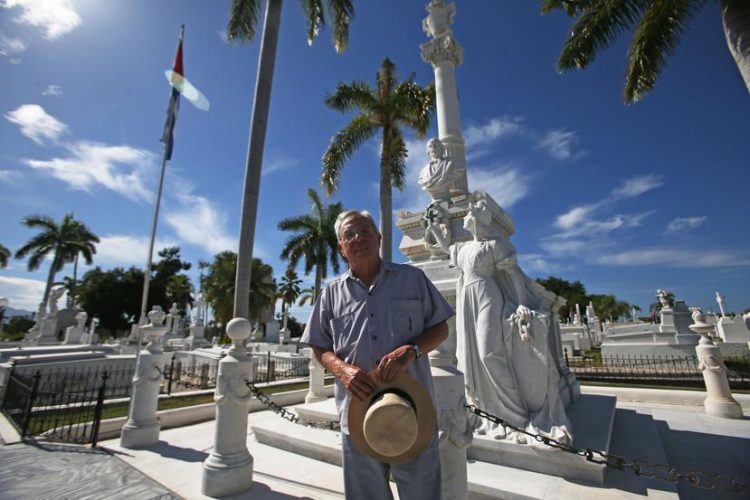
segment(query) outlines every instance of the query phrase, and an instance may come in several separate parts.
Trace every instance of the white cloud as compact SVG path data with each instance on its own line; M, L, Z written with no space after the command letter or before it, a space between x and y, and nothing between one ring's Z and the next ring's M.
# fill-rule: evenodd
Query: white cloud
M277 158L267 163L263 167L262 175L264 176L280 171L288 170L294 168L300 163L299 160L292 158Z
M554 237L540 241L540 245L548 254L556 256L580 256L589 249L591 245L588 241L569 239L561 239Z
M654 174L649 174L631 178L626 180L619 186L612 190L612 195L618 198L628 198L637 196L659 187L664 184L663 183L662 177Z
M45 38L53 40L74 30L81 24L81 19L71 0L5 0L0 6L9 9L19 7L22 12L13 20L20 24L37 27L43 30Z
M572 208L567 212L560 215L556 218L554 225L559 228L565 230L570 230L581 224L590 217L593 211L597 208L598 204L593 204L591 205L583 205Z
M48 85L47 89L45 89L42 93L43 96L54 96L58 97L63 95L63 92L61 87L57 85Z
M145 236L136 237L127 235L109 235L100 237L100 241L96 246L97 253L94 256L94 265L105 267L112 266L117 266L126 267L134 265L141 268L145 268L147 257L149 237ZM173 240L167 239L163 240L157 239L155 243L154 252L154 260L158 260L157 253L160 249L171 246L178 246Z
M603 265L622 266L643 266L656 265L680 268L706 268L729 267L741 267L750 266L750 258L729 252L713 250L699 251L684 250L680 248L656 247L633 249L616 253L605 253L597 257L596 262Z
M20 171L15 170L0 170L0 182L14 183L19 180L22 176Z
M55 141L63 134L67 132L68 128L66 125L47 113L41 106L34 104L25 104L6 114L5 118L11 122L19 126L22 134L42 146L46 141Z
M468 180L470 189L480 188L490 194L500 206L506 209L510 207L525 197L529 193L530 183L529 177L523 175L519 169L510 167L504 167L496 169L468 169Z
M226 230L226 215L218 210L212 202L206 198L188 193L181 193L177 197L180 207L165 214L165 221L175 232L180 240L205 249L214 254L226 250L236 251L238 244L236 238L230 236Z
M557 270L557 267L550 262L547 257L541 254L524 254L518 256L518 262L520 267L525 271L531 273L549 273Z
M11 64L16 65L21 63L21 59L14 57L13 57L8 60L8 62Z
M694 229L700 226L707 220L707 216L693 216L695 217L677 218L671 221L667 227L667 232L674 233L683 230L690 229Z
M45 282L41 280L37 280L22 278L0 276L0 295L9 299L9 306L18 309L23 309L31 311L37 311L44 292Z
M27 43L23 40L18 38L10 38L0 34L0 55L9 57L20 53L24 52L28 47Z
M65 158L55 158L51 160L24 160L27 165L36 169L49 171L55 177L65 182L74 189L89 191L92 187L100 185L133 200L150 201L153 197L150 190L146 188L146 177L155 173L155 157L152 152L127 146L112 146L104 144L87 142L80 142L67 147L71 155Z
M549 155L558 160L566 160L581 156L584 152L574 152L574 143L577 142L577 132L562 129L550 131L543 135L541 139L537 142L537 148L545 150Z
M467 128L464 133L465 140L467 148L482 145L493 141L508 135L521 132L523 129L521 117L500 117L498 118L493 118L484 125L480 126L472 126Z

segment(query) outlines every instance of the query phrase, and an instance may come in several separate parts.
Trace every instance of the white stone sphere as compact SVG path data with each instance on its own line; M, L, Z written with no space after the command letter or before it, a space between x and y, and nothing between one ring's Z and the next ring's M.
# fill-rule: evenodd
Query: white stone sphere
M246 339L250 336L252 329L251 323L246 318L233 318L226 326L226 333L232 341L238 341Z

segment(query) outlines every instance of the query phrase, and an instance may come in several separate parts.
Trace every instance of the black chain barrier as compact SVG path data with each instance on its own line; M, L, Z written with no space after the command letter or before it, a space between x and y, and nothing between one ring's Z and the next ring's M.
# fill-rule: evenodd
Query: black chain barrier
M674 466L663 464L654 464L644 460L633 459L629 460L614 454L588 448L580 449L548 437L532 433L514 426L505 420L487 412L473 405L464 405L470 412L501 426L507 435L509 429L527 436L540 443L570 453L583 457L589 462L606 465L620 470L630 469L638 476L661 480L677 484L681 480L687 481L693 487L709 490L715 490L719 489L736 493L742 493L750 489L748 485L740 481L738 477L693 470L681 474ZM285 409L256 387L252 381L246 379L245 382L252 393L262 404L283 418L293 423L304 426L336 431L340 431L340 421L329 421L323 422L300 419L298 415Z
M622 470L627 468L632 470L636 475L676 483L681 480L687 481L691 486L703 489L712 490L719 489L736 493L746 492L750 487L733 476L717 474L700 471L689 471L681 474L674 466L663 464L653 464L647 461L634 459L629 461L622 457L613 454L587 448L581 449L562 443L551 438L531 433L516 427L500 417L493 415L473 405L464 405L468 410L479 417L490 421L502 427L507 435L508 429L530 437L537 442L583 457L590 462L613 467Z
M265 406L283 418L293 423L304 426L323 429L336 431L340 430L340 423L337 421L328 421L322 422L302 419L296 414L287 410L283 407L276 403L268 396L255 386L253 382L248 379L244 379L246 384L254 396Z

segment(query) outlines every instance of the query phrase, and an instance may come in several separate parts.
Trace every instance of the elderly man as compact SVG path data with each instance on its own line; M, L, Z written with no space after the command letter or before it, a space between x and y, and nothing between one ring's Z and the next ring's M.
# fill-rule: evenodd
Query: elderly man
M418 499L440 499L440 459L436 435L423 453L412 461L402 464L386 464L360 452L351 440L347 423L350 398L365 399L374 393L375 387L368 374L372 369L383 382L390 382L405 371L415 378L434 398L430 369L426 354L445 340L448 334L447 320L455 313L420 269L382 261L379 254L381 236L368 212L348 211L340 215L335 224L339 249L349 266L348 272L330 282L325 288L316 303L302 339L312 347L316 357L325 368L336 376L335 398L342 429L342 451L346 498L355 499L390 499L389 472L393 473L401 498Z

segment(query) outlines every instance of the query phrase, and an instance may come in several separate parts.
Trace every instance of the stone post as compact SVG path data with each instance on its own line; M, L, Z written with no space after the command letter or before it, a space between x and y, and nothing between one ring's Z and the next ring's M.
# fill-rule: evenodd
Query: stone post
M309 391L305 398L305 403L308 404L323 401L327 399L327 397L324 391L324 376L325 372L324 368L317 360L311 348L304 348L303 353L307 356L309 356Z
M134 379L128 419L122 430L121 437L121 447L133 449L148 447L158 442L160 425L157 415L158 396L162 377L161 368L163 364L163 353L160 343L160 337L167 331L163 324L165 313L156 305L148 314L149 324L142 327L144 335L151 340L139 355Z
M703 403L707 414L725 418L734 418L739 419L743 418L743 412L741 406L732 396L727 377L727 369L724 364L722 355L719 348L713 342L708 334L713 327L705 322L705 318L700 308L692 308L693 323L689 328L701 336L700 343L695 347L699 362L699 367L702 372L706 388L707 397Z
M221 497L242 493L251 487L252 481L254 460L246 445L249 405L252 395L245 382L252 378L252 362L247 355L245 343L251 332L251 323L243 318L234 318L226 325L226 331L233 344L225 356L219 363L217 382L214 398L216 405L216 412L214 446L209 456L203 463L202 494L212 497Z

